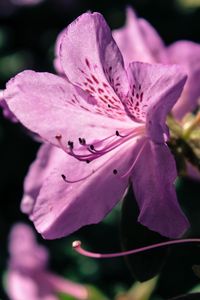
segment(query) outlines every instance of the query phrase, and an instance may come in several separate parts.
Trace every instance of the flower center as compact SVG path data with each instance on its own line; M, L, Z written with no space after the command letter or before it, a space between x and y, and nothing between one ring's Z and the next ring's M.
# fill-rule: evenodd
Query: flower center
M78 137L79 147L74 147L74 142L70 140L68 141L66 147L63 143L61 135L57 135L56 138L60 146L66 153L82 162L90 163L98 158L115 149L124 143L130 140L134 142L137 138L145 135L145 125L141 125L133 129L125 129L117 130L111 135L103 139L96 141L92 143L87 143L86 138L82 137ZM63 174L61 174L62 179L67 183L74 183L86 180L104 166L104 163L99 166L93 169L89 173L82 177L72 180L68 178ZM142 152L146 143L144 143L137 155L134 159L132 164L124 174L120 174L115 167L112 171L113 175L118 175L122 178L129 176Z

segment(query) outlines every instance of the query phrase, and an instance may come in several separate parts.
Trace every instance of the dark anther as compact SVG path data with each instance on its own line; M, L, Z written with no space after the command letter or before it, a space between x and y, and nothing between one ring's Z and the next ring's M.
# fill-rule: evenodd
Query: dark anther
M115 175L119 172L115 169L113 171L114 176Z
M60 140L62 137L62 135L57 135L54 137L58 140Z
M120 135L118 130L116 130L116 135L119 136Z
M72 149L73 149L73 145L74 145L72 141L68 141L68 146Z
M112 105L108 104L108 108L111 108L111 106Z
M86 162L87 163L89 164L90 162L91 161L87 159Z
M81 145L85 145L86 144L86 140L83 138L79 138L79 142Z
M90 147L91 150L94 150L94 145L91 144Z
M66 177L63 173L61 176L64 181L66 181Z

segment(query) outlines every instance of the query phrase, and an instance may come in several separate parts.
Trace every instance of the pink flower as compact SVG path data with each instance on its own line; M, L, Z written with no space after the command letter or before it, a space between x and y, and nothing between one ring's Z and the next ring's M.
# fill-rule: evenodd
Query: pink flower
M11 300L59 300L58 293L65 293L74 297L77 299L87 299L87 291L85 287L76 283L66 280L51 273L47 269L48 255L47 251L44 247L37 244L34 234L31 228L24 224L18 224L13 227L10 236L9 247L10 257L6 280L6 287L8 295Z
M37 158L31 167L25 182L25 192L22 204L22 210L27 213L39 232L46 238L56 238L64 236L85 225L99 222L123 196L130 184L132 184L140 210L138 221L153 230L170 237L174 238L183 234L188 226L188 222L180 208L176 196L174 184L177 174L174 160L166 144L168 129L165 123L167 115L181 94L186 78L180 67L156 64L131 63L125 71L122 56L102 15L98 13L85 13L67 27L62 39L59 54L60 64L66 76L60 77L47 73L38 73L31 71L22 72L8 82L4 96L10 109L23 124L32 131L41 136L47 143L42 145Z
M180 119L188 112L192 112L197 107L200 94L200 71L200 45L190 41L184 41L184 40L176 42L167 47L166 47L158 34L155 30L146 20L138 18L137 17L132 9L128 7L127 12L127 20L124 28L114 31L113 34L114 38L118 45L123 55L126 67L131 61L137 61L153 63L157 62L171 64L179 64L184 67L188 77L183 93L173 108L173 113L176 118Z

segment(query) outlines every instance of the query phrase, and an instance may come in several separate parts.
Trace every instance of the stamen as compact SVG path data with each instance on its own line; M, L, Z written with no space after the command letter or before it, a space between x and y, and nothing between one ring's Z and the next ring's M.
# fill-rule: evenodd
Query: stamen
M74 143L72 141L68 141L68 146L71 148L69 149L73 149Z
M113 171L114 176L115 175L119 172L115 169Z
M130 135L130 133L129 133L125 135L121 135L117 129L115 133L116 135L117 136L118 136L122 138L124 138Z
M173 240L164 242L146 246L139 248L121 252L116 253L112 253L106 254L96 253L90 252L86 250L81 247L81 241L74 241L72 244L73 249L78 253L84 256L86 256L92 258L99 258L97 259L106 258L112 258L119 257L123 256L130 255L142 252L149 251L149 250L158 248L172 245L188 243L200 243L200 239L196 238L193 238L189 239Z
M95 173L95 170L92 171L92 172L85 176L79 179L75 180L68 180L64 174L61 174L61 176L66 183L75 183L80 182L88 178Z
M81 145L85 145L86 144L86 140L83 138L79 138L79 142Z

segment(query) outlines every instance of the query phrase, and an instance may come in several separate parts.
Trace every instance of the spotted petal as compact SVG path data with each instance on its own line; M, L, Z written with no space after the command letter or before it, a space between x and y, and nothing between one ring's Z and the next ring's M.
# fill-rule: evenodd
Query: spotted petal
M60 139L57 138L62 136L63 148L67 148L67 141L71 140L80 147L78 141L79 137L86 138L89 143L115 133L117 128L130 127L132 122L122 122L122 120L117 120L113 119L113 112L110 108L110 117L101 113L98 109L95 100L88 97L87 93L74 86L64 79L55 75L48 73L38 73L31 71L24 71L9 81L4 96L10 109L25 126L32 131L38 134L44 139L60 147ZM123 120L128 118L122 109L119 113Z
M179 97L181 93L186 80L186 75L180 67L175 65L169 65L153 64L153 65L142 63L130 63L128 70L128 75L130 87L128 97L124 99L124 104L130 116L140 122L146 122L146 125L148 133L155 142L163 142L165 139L163 132L166 136L168 133L166 125L166 117Z
M69 26L64 34L61 44L61 49L60 53L62 66L67 77L72 83L79 86L97 99L99 109L105 111L107 108L105 104L118 109L122 109L122 105L119 97L122 93L127 94L128 84L122 56L112 36L110 29L101 14L97 13L84 13Z
M143 141L143 150L133 169L132 178L133 189L140 209L140 213L138 221L152 230L159 232L162 235L172 238L178 238L185 232L188 227L188 222L182 211L177 201L174 183L177 176L175 162L168 148L165 144L158 144L148 141Z

